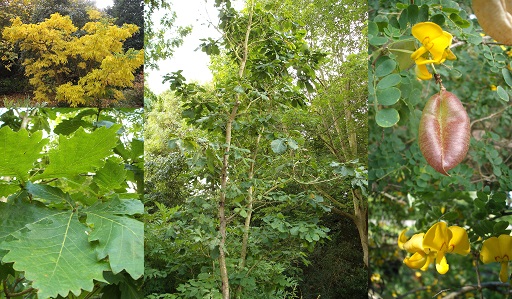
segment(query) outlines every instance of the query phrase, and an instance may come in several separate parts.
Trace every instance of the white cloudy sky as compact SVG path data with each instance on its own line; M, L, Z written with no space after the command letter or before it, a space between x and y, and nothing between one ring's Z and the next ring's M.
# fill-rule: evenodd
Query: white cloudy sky
M95 0L96 3L96 7L101 8L105 8L109 6L112 6L113 4L113 0Z
M218 12L214 5L214 1L196 0L190 0L186 1L180 0L175 0L173 3L173 10L175 10L177 15L176 26L184 26L193 25L192 33L185 38L182 46L175 50L174 56L170 59L159 62L160 69L148 71L145 75L147 84L152 91L159 94L167 90L170 83L162 84L162 77L167 74L179 70L183 70L183 74L187 81L197 81L204 84L212 79L212 75L208 67L209 63L209 58L205 53L200 50L195 51L201 43L200 39L209 37L216 39L221 35L212 26L208 26L208 21L216 25L218 22ZM243 1L234 1L233 6L239 10L243 5Z

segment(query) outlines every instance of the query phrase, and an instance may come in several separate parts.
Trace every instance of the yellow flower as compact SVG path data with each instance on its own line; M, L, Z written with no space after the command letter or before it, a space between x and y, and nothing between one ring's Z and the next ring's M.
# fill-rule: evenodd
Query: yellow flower
M406 229L400 235L398 240L398 244L400 248L405 250L414 255L404 258L403 262L410 268L415 269L422 269L424 272L433 261L436 254L428 249L424 249L423 245L422 245L424 233L415 234L408 241L405 235Z
M446 253L454 253L462 255L467 255L470 251L469 241L467 233L463 228L456 226L447 227L447 224L443 222L439 222L435 224L425 233L422 244L424 249L434 251L436 252L436 269L440 274L444 274L450 269L445 256Z
M501 265L500 276L500 281L505 283L508 279L508 263L512 257L512 236L506 235L500 235L498 238L492 237L484 241L482 247L480 254L480 258L483 263L486 264L493 262L499 262Z
M493 83L490 87L490 88L492 91L496 91L497 89L496 85L493 85Z
M371 276L371 282L375 282L373 283L379 282L381 281L381 277L379 273L373 273Z
M432 78L432 75L428 70L426 66L426 64L420 63L427 59L420 57L416 60L415 74L416 73L417 78L421 79L422 80L428 80Z
M424 80L432 78L432 76L428 71L425 65L433 63L436 64L442 64L446 59L453 60L457 58L449 48L452 41L452 35L444 30L438 25L432 22L421 22L412 27L412 35L421 42L422 46L412 53L411 57L416 63L416 73L418 78ZM424 55L427 53L431 54L428 60Z

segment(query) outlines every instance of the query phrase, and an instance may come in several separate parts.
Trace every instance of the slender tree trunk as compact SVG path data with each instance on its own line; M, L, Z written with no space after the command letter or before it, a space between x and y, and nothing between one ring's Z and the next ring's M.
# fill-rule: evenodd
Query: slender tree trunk
M357 157L357 149L358 151L357 142L357 138L355 130L352 130L351 126L354 122L354 120L352 120L352 113L350 109L348 101L349 101L349 97L347 99L343 101L343 108L345 112L345 126L347 137L348 137L350 153L350 159ZM349 89L350 91L350 80L349 80L346 87L348 91Z
M241 251L239 265L239 271L243 271L246 264L246 260L248 248L248 241L249 237L250 227L252 217L254 198L253 196L254 192L254 187L251 185L248 190L247 199L247 215L245 221L243 232L242 246ZM258 149L261 138L261 134L259 134L256 141L255 148L252 154L252 160L249 171L248 178L250 182L254 177L254 173ZM242 287L240 285L237 291L237 295L240 296L242 291Z
M229 154L231 145L232 129L232 125L236 117L240 103L238 97L229 117L226 127L226 132L225 136L226 146L223 158L223 162L221 172L221 187L218 211L219 217L219 233L221 238L219 244L219 255L218 259L222 284L221 288L223 299L230 299L229 290L229 279L227 269L225 249L227 234L226 235L227 227L227 220L225 212L226 196L226 190L228 174L229 158Z
M254 191L254 187L251 185L248 190L247 199L247 216L245 220L243 237L242 244L240 260L239 265L239 269L242 270L245 266L248 247L248 240L250 228L254 198L253 195ZM249 171L248 178L250 182L254 178L254 174L255 164L257 154L260 140L261 140L261 134L259 134L256 141L255 148L252 155L252 160Z
M352 189L351 192L352 192L354 207L354 217L353 219L355 223L359 233L361 245L363 250L363 260L366 267L368 268L369 264L368 249L368 206L367 202L359 189Z
M219 255L218 259L222 284L221 289L223 299L230 299L229 275L227 269L225 246L227 237L226 197L226 190L228 175L229 161L232 133L232 125L236 118L240 104L240 95L236 93L236 100L230 114L226 125L225 142L226 147L223 157L223 162L221 172L221 185L218 211L219 219L219 232L220 236L219 249ZM240 65L238 74L240 79L243 78L248 57L248 53L249 37L252 25L253 9L252 5L250 5L249 17L246 34L243 43L243 55L240 60Z
M342 148L341 155L340 155L339 151L333 152L336 156L339 161L345 161L349 160L347 155L350 151L347 147L345 142L342 140L343 136L345 136L338 121L339 116L333 107L331 101L328 101L328 105L331 111L331 116L333 123L334 128L336 131L338 139L338 145Z

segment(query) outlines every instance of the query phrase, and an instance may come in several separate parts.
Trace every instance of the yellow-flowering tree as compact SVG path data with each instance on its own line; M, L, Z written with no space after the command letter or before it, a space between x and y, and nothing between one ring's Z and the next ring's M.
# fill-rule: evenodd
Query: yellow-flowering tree
M50 18L38 24L24 24L19 17L12 20L12 25L3 30L3 38L12 44L18 44L22 53L23 64L25 68L25 75L30 78L29 82L34 88L34 99L39 102L56 100L69 102L71 106L75 106L105 99L118 100L124 98L121 89L133 86L135 70L141 66L144 60L143 51L138 51L131 49L123 52L123 42L138 31L138 26L131 24L125 24L121 27L113 25L106 19L101 19L98 11L90 11L90 18L98 20L86 23L80 30L74 25L68 16L62 16L58 13L52 14Z

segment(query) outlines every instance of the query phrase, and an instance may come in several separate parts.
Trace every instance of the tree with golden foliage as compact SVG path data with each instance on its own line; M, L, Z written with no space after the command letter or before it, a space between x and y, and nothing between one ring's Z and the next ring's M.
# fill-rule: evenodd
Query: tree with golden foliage
M22 53L21 57L25 71L25 75L30 78L29 82L34 88L34 99L39 102L56 100L68 102L72 106L106 100L118 101L124 98L121 89L132 87L134 79L134 71L144 63L143 51L130 49L123 51L123 42L139 30L138 26L131 24L125 24L120 27L112 24L97 11L91 10L88 17L97 21L87 23L79 30L68 16L62 16L58 13L53 14L43 22L36 24L24 24L20 18L13 19L11 27L6 27L3 31L3 38L13 46L18 45Z

